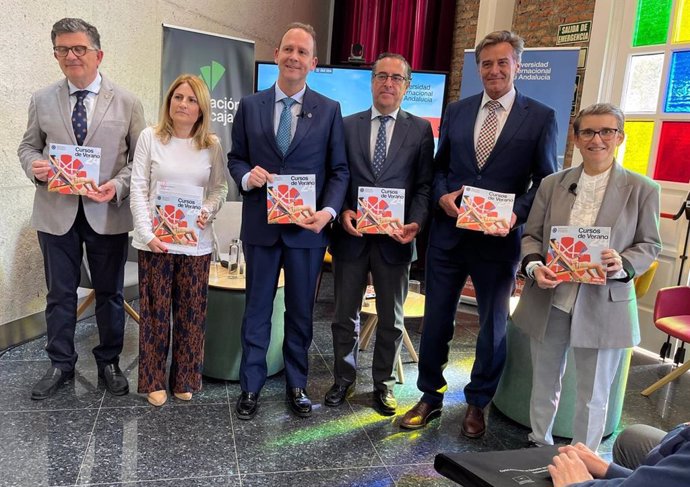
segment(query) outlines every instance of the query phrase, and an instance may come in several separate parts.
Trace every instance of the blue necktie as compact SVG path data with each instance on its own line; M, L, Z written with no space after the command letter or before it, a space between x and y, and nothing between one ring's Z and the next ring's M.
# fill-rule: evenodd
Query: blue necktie
M378 116L380 123L375 144L373 161L372 162L372 168L373 168L375 177L379 176L383 167L384 162L386 158L386 123L393 118L390 116Z
M84 100L89 93L88 89L74 92L77 98L77 101L74 107L72 115L72 124L77 144L81 146L83 143L87 134L87 115Z
M290 108L296 101L290 97L286 97L281 100L284 105L283 109L281 113L278 128L276 135L276 142L283 155L285 155L289 147L291 140L291 125L292 113Z

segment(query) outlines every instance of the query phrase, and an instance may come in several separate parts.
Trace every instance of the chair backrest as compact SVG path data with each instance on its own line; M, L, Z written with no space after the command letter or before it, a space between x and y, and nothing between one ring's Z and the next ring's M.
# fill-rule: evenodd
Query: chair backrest
M654 260L648 269L642 274L634 278L635 290L636 296L638 300L647 293L650 288L652 282L658 267L659 263L657 260Z
M690 287L686 286L674 286L660 289L657 294L655 302L654 317L655 322L661 318L672 316L690 315Z

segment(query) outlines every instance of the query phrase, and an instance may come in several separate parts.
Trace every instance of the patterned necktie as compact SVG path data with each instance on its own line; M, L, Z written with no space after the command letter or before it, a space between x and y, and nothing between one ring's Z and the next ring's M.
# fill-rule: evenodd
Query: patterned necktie
M375 177L379 176L383 167L384 162L386 158L386 125L388 121L392 119L392 116L378 116L380 123L375 144L372 165Z
M284 105L280 117L278 128L276 135L276 142L283 155L285 155L291 142L291 125L292 113L290 108L296 101L290 97L286 97L281 100Z
M77 98L72 115L72 124L77 144L81 146L83 143L87 134L87 115L84 100L89 93L88 89L74 92Z
M489 112L482 125L480 130L476 147L476 156L479 169L482 169L488 158L495 144L497 126L498 128L497 109L501 106L499 102L494 100L491 100L485 105Z

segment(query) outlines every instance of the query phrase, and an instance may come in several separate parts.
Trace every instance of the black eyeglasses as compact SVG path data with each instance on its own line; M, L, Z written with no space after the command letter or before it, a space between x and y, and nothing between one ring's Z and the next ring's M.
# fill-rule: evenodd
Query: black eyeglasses
M597 133L603 141L610 141L615 137L619 130L612 128L603 128L602 130L596 131L590 129L578 130L577 135L583 140L588 141L592 140Z
M398 85L403 83L408 80L407 78L398 74L394 74L390 75L384 72L378 72L380 73L375 73L371 76L378 82L385 83L388 78L390 78L393 84L397 84Z
M70 50L75 56L80 57L84 56L88 51L98 51L98 49L89 48L89 47L81 45L77 45L69 47L65 46L54 46L53 51L56 56L62 58L67 56Z

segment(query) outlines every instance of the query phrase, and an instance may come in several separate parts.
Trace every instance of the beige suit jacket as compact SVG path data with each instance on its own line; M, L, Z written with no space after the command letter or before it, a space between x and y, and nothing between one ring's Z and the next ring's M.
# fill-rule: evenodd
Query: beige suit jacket
M142 104L134 95L122 89L103 77L92 118L89 122L89 129L83 145L101 148L101 155L99 185L113 179L118 195L107 203L97 203L86 197L83 198L85 216L93 229L100 234L115 234L129 232L132 228L132 220L128 201L131 169L131 165L137 140L145 122ZM48 192L46 184L36 181L31 171L33 161L48 158L50 143L77 145L72 126L68 84L65 78L51 85L34 93L30 102L27 129L19 146L18 155L24 171L36 186L31 223L36 230L56 235L63 235L70 229L77 215L79 197Z
M614 163L606 192L594 226L611 226L610 247L618 251L624 260L624 267L630 278L625 280L608 280L606 285L580 285L572 312L571 333L571 346L589 348L624 348L639 344L640 337L635 292L632 276L641 274L649 267L661 250L661 241L658 228L659 220L659 185L649 179L622 168L618 163ZM546 255L552 225L567 225L575 197L569 190L572 184L578 182L583 168L579 166L549 176L542 181L527 221L521 245L523 257L533 254ZM517 308L513 314L513 322L530 336L539 340L543 339L552 306L554 291L540 289L534 280L528 278Z

